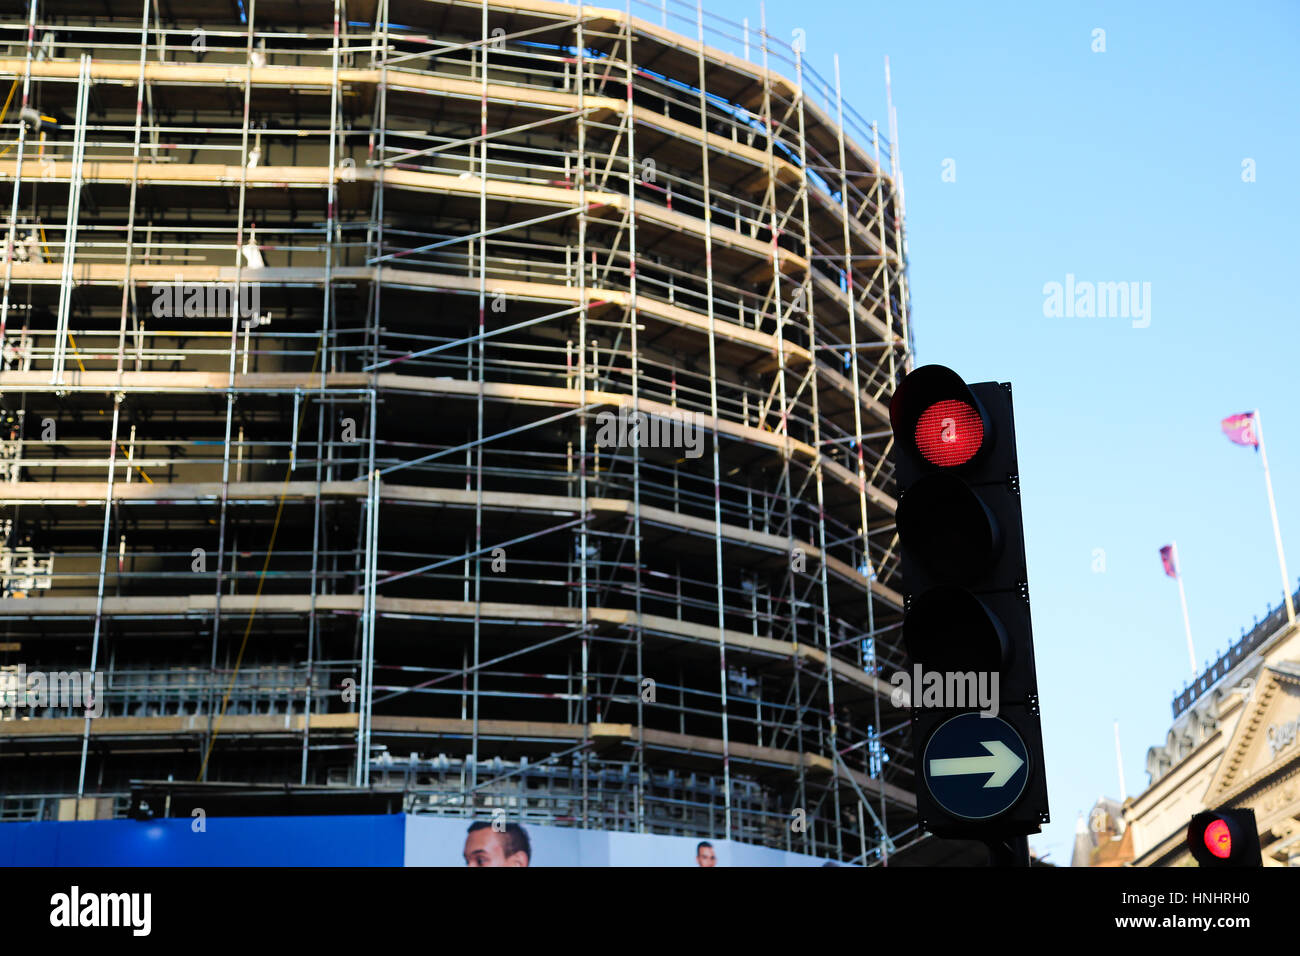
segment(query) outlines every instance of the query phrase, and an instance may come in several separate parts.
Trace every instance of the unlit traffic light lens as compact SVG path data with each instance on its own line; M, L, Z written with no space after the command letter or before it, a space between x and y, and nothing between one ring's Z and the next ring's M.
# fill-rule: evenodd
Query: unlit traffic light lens
M938 473L920 479L900 497L896 515L898 531L905 547L940 583L969 585L987 573L998 555L1001 541L996 522L987 507L965 482L951 474Z
M1231 858L1232 840L1230 829L1226 821L1219 819L1210 823L1204 831L1204 842L1210 853L1221 859L1227 859Z
M976 596L961 588L946 585L926 590L913 600L903 625L903 640L910 659L927 670L949 672L1001 672L1010 664L1010 651L1007 636L1000 622Z
M915 441L922 456L932 464L942 467L955 467L966 463L979 451L984 439L983 419L977 410L965 402L953 399L943 399L926 408L919 417L915 429Z

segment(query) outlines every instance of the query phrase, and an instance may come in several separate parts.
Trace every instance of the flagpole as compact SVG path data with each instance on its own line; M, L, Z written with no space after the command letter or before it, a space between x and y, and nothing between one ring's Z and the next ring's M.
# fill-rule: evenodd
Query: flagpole
M1290 581L1286 565L1267 457L1262 429L1262 423L1259 411L1254 410L1255 434L1258 441L1258 447L1263 465L1268 498L1281 574L1284 587L1284 597L1289 623L1294 624L1296 620Z
M1120 790L1120 801L1121 805L1126 801L1127 797L1123 767L1119 728L1118 720L1114 720L1114 729L1116 753Z
M1187 644L1193 677L1194 679L1198 672L1189 619L1182 576L1182 566L1178 556L1176 541L1171 544L1174 567L1176 572L1175 576L1178 586L1181 608L1184 621Z

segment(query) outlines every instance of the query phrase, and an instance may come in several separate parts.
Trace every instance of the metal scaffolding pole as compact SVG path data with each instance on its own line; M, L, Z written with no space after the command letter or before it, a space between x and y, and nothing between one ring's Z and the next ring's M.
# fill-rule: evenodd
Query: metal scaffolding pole
M247 19L242 120L240 127L240 179L234 250L234 294L231 298L231 317L221 482L222 486L218 517L218 545L210 660L210 689L207 704L207 730L204 750L210 754L214 742L215 700L213 693L217 684L216 680L226 541L226 529L230 476L230 454L234 408L236 399L236 375L240 304L240 287L244 254L243 229L247 198L248 176L248 139L252 90L252 57L257 0L250 0ZM199 780L206 779L210 759L205 756L200 767Z
M89 671L92 675L98 668L103 617L104 589L113 501L113 490L116 468L116 452L121 402L121 394L114 397L113 417L109 455L104 513L102 526L99 569L95 605L95 619ZM78 778L78 797L84 796L91 718L88 714L84 717ZM103 693L106 689L101 687L99 693Z
M88 120L89 91L92 82L90 74L90 55L82 54L80 59L74 140L67 214L62 246L62 271L51 379L51 385L63 384L64 378L66 345L70 330L74 268L80 224L79 212L83 187L85 145Z
M793 651L794 736L801 759L798 781L798 807L806 811L809 805L806 774L802 759L804 753L803 722L804 706L800 681L802 666L796 602L794 505L792 500L791 453L789 430L789 408L786 391L786 351L784 333L786 314L782 293L777 198L778 177L775 156L776 127L772 106L772 78L769 66L769 35L766 28L765 4L760 3L760 30L762 51L763 103L761 120L765 131L766 197L765 204L769 219L772 274L772 303L774 311L777 367L775 383L780 402L779 429L783 439L781 487L784 495L787 554L784 573L789 601L788 629ZM802 830L805 844L810 840L810 828Z
M638 254L636 225L637 205L636 183L638 178L635 142L636 120L633 91L635 52L634 44L635 36L630 9L630 0L625 0L625 46L626 128L628 212L628 303L626 313L630 334L630 390L634 409L640 407L640 360L637 267ZM636 758L638 782L635 797L635 830L645 833L645 793L647 785L645 753L645 716L642 683L645 677L644 650L641 502L641 443L635 442L632 448L632 518L636 655L635 672L635 690L637 734Z
M872 675L876 675L875 601L871 586L875 578L875 569L870 549L870 527L866 496L867 478L862 440L861 395L855 289L851 238L849 226L848 181L843 123L843 106L838 53L834 60L837 119L837 135L844 256L843 272L845 276L850 344L851 379L854 400L854 419L857 468L862 547L865 565L868 624L868 636L872 649ZM881 754L879 741L880 725L879 695L873 695L874 716L872 754ZM879 815L883 828L887 823L888 817L882 789ZM888 860L883 846L888 831L880 833L881 858L883 863ZM879 183L878 167L873 173L874 185ZM883 229L883 212L878 204L877 211ZM888 253L882 235L882 252Z
M124 273L120 313L116 366L119 385L124 371L126 322L129 307L132 311L133 323L138 324L134 309L135 290L132 278L132 267L134 259L136 211L139 179L140 154L143 120L144 94L146 87L145 73L147 58L147 41L149 22L149 6L146 0L142 17L136 104L132 148L132 173L127 215L126 240L123 265ZM131 473L128 469L127 478L129 482Z
M20 192L19 184L23 181L23 165L25 156L27 123L19 122L18 127L18 137L16 142L15 175L5 247L5 264L3 294L0 298L0 371L3 367L3 354L10 307L13 267L17 252L16 246ZM37 3L32 1L29 5L20 117L28 107L32 74L32 57L34 41Z
M835 710L832 633L827 563L827 548L825 498L823 481L820 398L817 366L815 358L810 364L813 441L817 456L810 466L815 474L818 546L820 550L819 577L822 596L822 629L826 658L824 670L827 699L828 743L826 748L833 754L839 755L838 725ZM798 114L799 162L802 174L799 189L806 257L811 264L814 254L808 203L808 169L805 130L802 54L796 49L796 75L798 87ZM811 272L806 272L799 294L806 307L809 343L815 348L816 343L815 312L812 299L813 287ZM835 820L836 854L843 855L839 776L837 771L831 779ZM856 411L861 401L856 390L852 399Z
M476 444L474 450L475 519L474 546L476 554L482 551L484 425L486 277L487 184L488 48L488 0L483 0L480 11L481 25L478 52L480 83L478 162L479 168L478 229L478 338L476 342L477 366ZM471 562L474 578L473 671L473 726L470 789L474 789L477 783L480 739L480 687L482 580L480 558Z
M715 576L716 586L723 779L724 793L724 838L730 840L732 836L732 804L728 707L728 675L726 655L727 647L722 557L721 483L719 415L717 379L716 324L714 305L713 229L709 147L707 137L701 137L701 149L708 340L710 391L710 414L713 425L712 457L713 471ZM703 4L697 0L697 23L699 44L697 48L699 109L702 128L707 129L708 104L704 46Z
M586 110L586 51L583 14L581 9L575 26L576 38L574 69L578 104L576 174L579 199L578 242L576 253L576 278L580 296L579 329L577 341L577 371L579 386L579 446L578 453L580 506L583 518L579 539L579 595L582 624L579 721L581 725L583 748L580 752L582 773L581 827L589 827L590 739L590 635L588 583L589 533L588 523L587 422L587 362L586 355L590 301L586 272L588 210L587 201Z

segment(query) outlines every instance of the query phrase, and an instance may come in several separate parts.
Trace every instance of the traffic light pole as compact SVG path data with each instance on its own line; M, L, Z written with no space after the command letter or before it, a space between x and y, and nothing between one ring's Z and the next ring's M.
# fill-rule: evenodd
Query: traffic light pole
M1028 839L1027 835L1017 835L1010 838L984 841L989 851L989 867L1029 867L1030 863L1029 856Z

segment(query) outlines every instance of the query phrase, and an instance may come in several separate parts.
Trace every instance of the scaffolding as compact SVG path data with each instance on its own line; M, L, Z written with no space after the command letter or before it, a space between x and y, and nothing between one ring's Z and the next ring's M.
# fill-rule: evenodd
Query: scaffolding
M673 0L629 3L621 10L530 0L174 0L105 6L74 0L32 0L24 21L0 24L0 178L7 188L0 331L1 664L105 673L102 717L52 707L0 717L0 818L42 815L58 798L96 796L122 813L130 780L166 778L404 788L411 811L473 815L501 806L520 821L734 839L873 864L918 837L906 713L889 706L888 673L903 664L888 403L911 358L898 150L829 82L779 39Z

